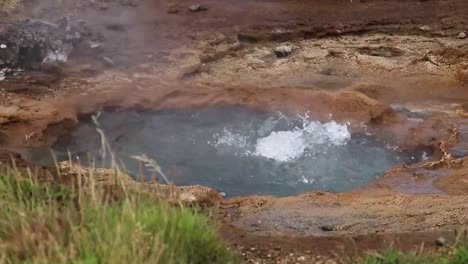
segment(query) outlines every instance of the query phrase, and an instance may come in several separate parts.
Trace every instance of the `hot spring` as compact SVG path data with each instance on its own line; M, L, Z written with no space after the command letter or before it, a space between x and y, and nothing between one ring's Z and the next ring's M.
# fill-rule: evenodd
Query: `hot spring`
M128 173L136 177L141 171L141 165L132 157L145 154L156 161L169 180L176 185L202 185L212 187L228 196L259 195L287 196L317 190L335 192L348 191L374 180L394 165L416 159L369 135L361 134L352 134L347 124L340 124L333 121L322 123L310 120L307 116L291 116L273 111L259 111L237 107L219 107L217 108L173 110L145 112L133 110L115 111L103 111L95 116L100 129L104 132L113 152ZM68 159L69 152L74 159L79 158L82 164L86 164L90 156L94 157L95 164L99 166L102 161L98 159L102 146L102 139L92 118L86 117L72 134L58 141L52 148L59 159ZM44 157L43 153L34 158L37 160ZM145 173L148 178L152 174Z

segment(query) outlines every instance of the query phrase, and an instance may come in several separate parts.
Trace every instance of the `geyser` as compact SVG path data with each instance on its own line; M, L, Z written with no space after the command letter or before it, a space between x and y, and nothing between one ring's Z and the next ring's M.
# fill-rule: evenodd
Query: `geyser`
M368 135L352 134L348 126L331 121L324 123L309 120L308 116L288 116L276 111L259 111L237 107L219 107L217 108L170 110L151 112L140 112L135 110L115 111L103 111L97 118L100 127L105 134L115 154L130 174L137 175L141 170L132 156L145 154L157 161L166 175L177 185L187 185L198 184L212 187L231 196L258 194L285 196L317 190L336 192L348 191L365 184L382 175L384 171L397 164L410 161L414 158ZM89 155L95 157L96 165L101 164L98 159L101 146L101 138L91 117L81 122L77 129L69 136L60 140L54 147L59 158L67 160L69 151L75 157L79 157L82 163L87 163Z

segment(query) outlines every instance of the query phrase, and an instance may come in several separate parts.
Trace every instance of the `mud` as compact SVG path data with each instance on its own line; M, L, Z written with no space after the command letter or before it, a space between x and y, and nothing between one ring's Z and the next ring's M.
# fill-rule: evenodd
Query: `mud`
M402 249L413 249L422 243L431 244L436 236L449 236L445 231L467 226L468 176L467 73L468 39L458 39L459 32L468 32L468 4L465 0L391 1L221 1L208 0L203 3L209 9L203 12L190 12L186 1L142 1L108 1L63 1L59 8L53 0L29 4L25 10L4 22L0 28L0 36L10 36L9 41L23 45L22 34L32 34L32 46L67 37L63 31L56 31L57 35L21 24L25 18L55 23L66 14L85 21L91 31L99 33L99 53L80 45L88 40L72 42L76 54L59 67L34 67L0 81L0 140L2 153L19 153L26 159L31 147L49 146L77 124L79 115L93 113L104 107L155 109L233 105L265 109L278 109L294 113L308 112L312 118L323 121L332 120L350 123L354 131L367 132L408 150L417 149L427 151L427 160L410 166L403 164L388 171L375 182L352 192L335 194L317 192L282 198L253 196L214 201L215 219L223 226L222 234L249 259L270 263L274 262L291 263L323 255L330 256L329 252L351 252L377 249L389 244L375 242L397 240ZM29 66L44 59L8 52L9 64ZM273 49L281 45L291 47L291 55L277 59ZM347 236L358 239L350 243Z

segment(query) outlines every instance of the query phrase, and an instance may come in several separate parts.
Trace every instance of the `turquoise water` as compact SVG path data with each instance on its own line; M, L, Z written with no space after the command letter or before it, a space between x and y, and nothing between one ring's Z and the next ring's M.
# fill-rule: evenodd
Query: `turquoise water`
M97 118L100 128L104 131L113 151L130 174L138 175L138 162L132 156L145 154L158 162L163 172L173 184L186 185L198 184L212 187L229 196L238 196L258 194L286 196L317 190L335 192L348 191L374 180L394 165L412 161L414 157L401 153L396 149L369 136L351 134L347 125L333 122L321 123L309 120L307 116L286 116L280 112L270 111L256 111L238 107L225 107L221 108L192 109L150 112L141 112L132 110L118 111L103 111ZM78 156L82 163L87 163L91 154L98 166L104 161L100 158L101 138L96 129L96 125L89 117L84 119L70 136L62 139L53 147L60 159L67 159L67 151L71 152L74 159ZM145 172L146 178L152 178L151 173Z

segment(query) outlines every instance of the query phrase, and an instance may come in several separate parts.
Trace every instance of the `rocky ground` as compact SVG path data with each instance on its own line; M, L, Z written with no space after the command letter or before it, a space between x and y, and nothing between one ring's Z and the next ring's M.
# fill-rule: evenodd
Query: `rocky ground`
M434 248L438 237L443 236L448 240L456 238L452 230L463 228L468 222L468 160L465 156L468 151L468 4L465 0L357 1L321 0L311 1L223 1L207 0L199 5L192 1L84 1L27 1L23 10L0 19L0 153L20 153L27 160L30 148L50 145L59 137L68 133L77 124L79 115L94 112L103 107L156 109L233 104L265 109L271 108L303 113L308 111L314 119L327 120L331 114L334 120L350 122L354 132L366 130L409 151L424 149L429 154L429 160L409 166L404 164L388 171L374 183L349 193L308 193L293 197L242 197L216 201L215 217L222 225L222 234L253 263L285 263L321 261L345 261L337 257L394 245L403 249L417 249L423 242L426 248Z

